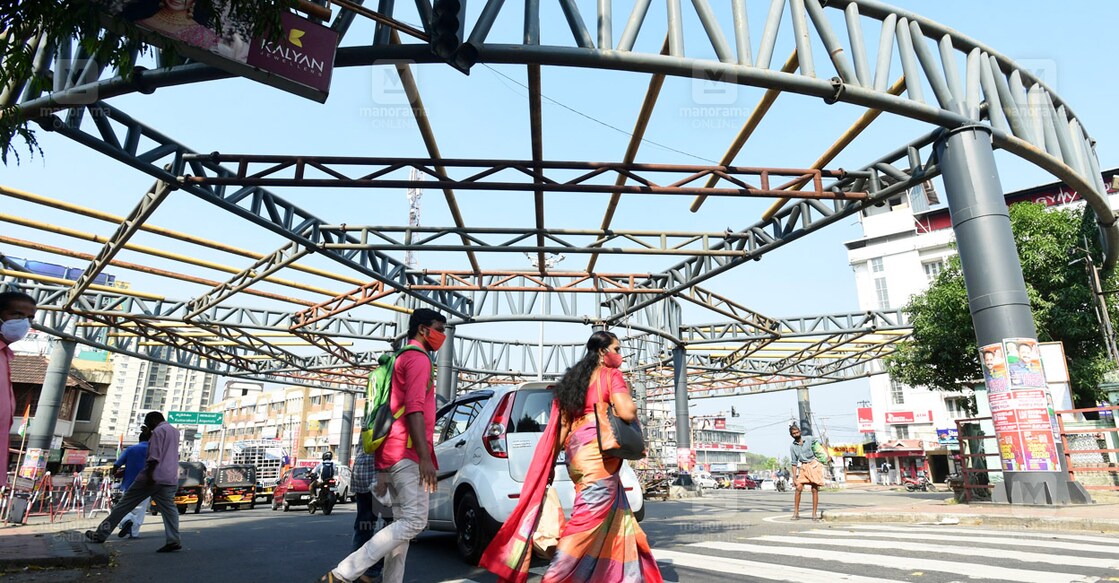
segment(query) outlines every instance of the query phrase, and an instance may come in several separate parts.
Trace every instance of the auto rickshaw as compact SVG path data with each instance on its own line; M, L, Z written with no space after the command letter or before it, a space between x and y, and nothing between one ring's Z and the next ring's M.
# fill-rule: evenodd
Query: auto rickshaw
M203 484L205 479L206 467L200 462L185 462L179 461L179 467L178 488L174 498L174 502L180 514L185 514L189 506L193 505L195 514L200 512L203 500ZM151 515L159 514L153 500L150 509Z
M239 509L247 505L251 509L255 508L256 468L252 465L232 465L219 467L215 473L212 489L212 509L215 511L235 508Z

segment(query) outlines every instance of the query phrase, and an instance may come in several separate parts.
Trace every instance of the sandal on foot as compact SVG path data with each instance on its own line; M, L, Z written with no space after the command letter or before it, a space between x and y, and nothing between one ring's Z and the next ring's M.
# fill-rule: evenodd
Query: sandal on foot
M332 571L329 571L318 580L319 583L352 583L335 575L334 575Z

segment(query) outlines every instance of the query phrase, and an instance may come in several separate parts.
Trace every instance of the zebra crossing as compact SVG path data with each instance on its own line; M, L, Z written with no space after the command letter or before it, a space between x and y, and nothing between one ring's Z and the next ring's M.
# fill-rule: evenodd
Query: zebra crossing
M1090 583L1119 580L1119 537L1030 531L1004 531L978 528L880 524L830 525L819 523L782 533L739 536L653 549L666 580L690 583L737 581L780 581L802 583L884 583L901 582L946 583L981 581L1033 583ZM490 581L485 576L478 579L458 579L444 583L480 583ZM543 574L543 566L532 570L536 576Z

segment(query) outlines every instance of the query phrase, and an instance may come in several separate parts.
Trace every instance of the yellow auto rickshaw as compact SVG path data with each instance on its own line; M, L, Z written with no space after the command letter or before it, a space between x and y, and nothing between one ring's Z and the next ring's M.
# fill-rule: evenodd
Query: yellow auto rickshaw
M205 479L206 467L200 462L185 462L179 461L179 467L178 488L175 495L174 502L180 514L185 514L189 506L193 506L196 514L200 512L203 500L203 486ZM153 499L150 509L151 515L159 514Z

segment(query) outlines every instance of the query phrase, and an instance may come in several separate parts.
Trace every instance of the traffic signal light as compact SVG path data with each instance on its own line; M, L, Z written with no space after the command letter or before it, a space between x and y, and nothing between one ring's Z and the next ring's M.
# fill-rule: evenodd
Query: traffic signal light
M430 28L430 45L433 53L464 73L469 74L469 69L477 62L477 49L463 44L466 24L466 0L434 0L432 11L432 20Z

